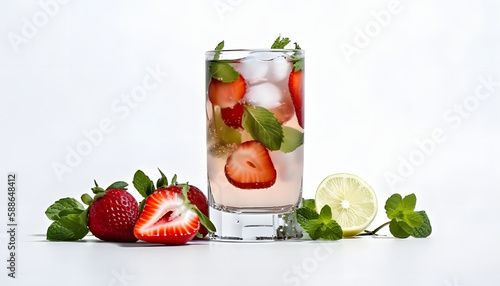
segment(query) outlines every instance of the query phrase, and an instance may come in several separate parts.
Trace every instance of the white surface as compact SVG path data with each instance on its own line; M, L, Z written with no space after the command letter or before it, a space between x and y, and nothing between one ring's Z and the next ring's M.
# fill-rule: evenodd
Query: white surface
M174 173L205 191L205 180L204 52L224 39L228 48L267 48L279 33L296 41L306 50L306 128L304 197L311 198L322 179L331 173L348 172L361 176L379 195L380 209L373 226L384 223L383 201L394 192L418 194L417 209L426 209L435 230L430 238L418 240L373 239L347 240L327 244L335 250L300 284L311 285L372 283L382 285L497 285L499 278L493 267L499 264L500 250L498 245L499 191L497 180L500 173L500 86L491 86L489 98L477 99L474 94L482 83L480 77L500 82L500 24L498 17L500 6L497 1L400 1L399 6L388 1L182 1L144 1L131 3L68 1L20 45L17 52L9 39L13 33L22 36L25 17L29 22L43 11L38 1L2 1L0 5L0 95L0 182L5 182L7 171L18 172L19 279L7 279L5 267L0 273L1 285L38 285L42 279L53 285L140 285L181 281L184 273L207 284L229 285L233 282L294 285L282 276L294 265L306 264L321 244L312 242L255 244L235 244L213 243L181 247L159 247L143 244L131 246L103 243L48 243L33 235L44 233L49 224L43 213L48 205L63 196L77 197L90 189L93 178L105 185L117 180L131 181L134 172L139 168L156 177L157 166L170 176ZM81 160L68 167L71 171L58 175L53 169L54 162L66 165L68 153L87 141L85 134L100 126L105 132ZM396 175L401 162L411 157L414 163L393 187L386 178L388 171ZM132 281L113 284L114 270L134 276ZM6 224L6 194L0 191L0 223ZM428 153L420 157L418 142L429 142L433 135L435 143ZM0 260L7 259L6 232L1 232ZM340 48L355 44L358 39L358 51L348 59ZM363 40L356 35L369 26L374 36ZM470 111L460 116L454 107L467 104ZM146 88L147 94L131 101L129 95ZM226 3L227 12L217 14L214 4ZM378 26L375 21L378 15L386 15Z

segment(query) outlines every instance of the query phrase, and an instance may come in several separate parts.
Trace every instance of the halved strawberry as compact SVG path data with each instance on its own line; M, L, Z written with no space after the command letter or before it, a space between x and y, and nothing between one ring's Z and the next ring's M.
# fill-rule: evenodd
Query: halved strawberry
M223 120L226 125L235 129L243 127L242 126L242 118L244 111L244 105L240 102L237 103L237 104L232 107L222 108L221 111L221 116Z
M303 74L303 70L296 71L293 69L290 74L288 84L297 117L299 125L304 129L304 117L303 102L304 94L303 85L304 81Z
M195 211L186 204L186 200L182 194L175 191L169 190L169 188L161 188L156 191L147 197L141 214L134 227L134 234L138 239L150 242L169 244L183 244L193 239L200 228L200 220Z
M189 189L187 195L188 198L190 202L196 206L206 217L209 217L209 207L208 202L206 197L201 190L194 186L190 185L189 184ZM199 232L202 237L205 237L208 233L208 231L206 227L200 224L200 228L198 232ZM178 193L182 193L182 188L177 185L167 188L171 191L177 192Z
M239 145L233 153L228 157L225 167L225 173L228 180L231 184L239 188L246 189L257 189L268 188L275 184L277 174L267 148L262 144L257 141L248 141Z
M245 79L240 75L235 81L231 82L223 82L212 78L209 85L208 90L208 96L210 101L215 105L225 108L232 107L236 105L244 95L246 91L246 86Z

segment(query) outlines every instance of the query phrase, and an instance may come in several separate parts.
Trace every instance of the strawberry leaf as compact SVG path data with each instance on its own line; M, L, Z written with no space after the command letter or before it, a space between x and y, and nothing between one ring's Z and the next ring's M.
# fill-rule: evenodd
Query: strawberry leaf
M254 139L262 144L272 151L279 150L283 140L283 127L273 113L262 107L254 106L246 106L242 118L242 126Z
M157 185L156 187L158 188L163 187L167 187L168 185L168 180L163 172L158 168L159 172L160 172L161 176L157 181Z
M216 230L215 226L213 224L208 217L203 214L193 203L191 206L191 207L196 213L198 215L200 222L207 230L211 232L215 232Z
M93 198L88 194L86 193L81 196L81 201L82 199L83 203L90 206L93 201Z
M116 181L118 182L115 182L109 186L106 190L115 189L119 189L126 190L128 185L126 182L120 181Z
M154 188L154 184L147 175L145 175L143 171L139 170L134 174L133 183L133 185L142 196L142 197L146 197L150 194L151 188L151 184L153 184L153 190Z

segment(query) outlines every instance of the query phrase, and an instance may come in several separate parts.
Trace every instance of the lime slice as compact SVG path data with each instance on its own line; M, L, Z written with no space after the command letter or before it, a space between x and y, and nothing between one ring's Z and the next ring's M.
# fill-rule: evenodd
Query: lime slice
M322 209L324 205L329 205L332 212L332 217L342 228L344 236L353 236L361 232L367 228L376 216L378 205L376 195L371 187L359 177L355 175L342 173L344 174L334 174L327 177L320 183L316 192L315 199L316 208L318 212Z

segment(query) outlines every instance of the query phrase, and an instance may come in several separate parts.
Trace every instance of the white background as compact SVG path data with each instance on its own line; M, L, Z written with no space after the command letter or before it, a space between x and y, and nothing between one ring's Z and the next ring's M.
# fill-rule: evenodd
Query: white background
M230 0L181 1L62 1L44 11L47 1L10 1L0 3L0 177L0 222L6 227L7 172L18 173L18 279L7 278L6 262L0 264L0 279L10 285L36 285L43 276L46 285L141 285L182 281L186 284L227 285L328 285L497 285L499 280L500 248L498 242L500 151L500 4L495 1L386 1L270 1ZM80 243L48 243L43 235L50 223L43 213L53 201L66 196L77 197L91 189L94 178L104 186L120 179L130 182L137 168L157 178L157 167L206 191L204 52L225 39L226 48L268 48L279 33L298 42L306 52L306 128L304 198L312 198L320 181L329 174L344 172L358 174L374 188L379 198L379 213L371 228L386 221L383 203L392 193L417 194L417 210L426 209L434 229L428 239L362 238L329 243L301 242L250 244L200 242L178 248L141 243L126 245L98 242L91 237ZM127 108L122 99L141 86L151 69L161 72L153 88ZM102 121L108 122L107 133L90 145L85 134L98 128ZM7 231L0 232L0 261L7 260ZM68 161L69 154L84 145L92 147L78 160Z

